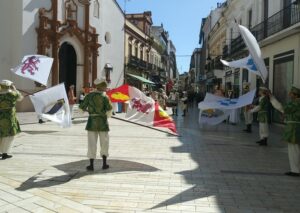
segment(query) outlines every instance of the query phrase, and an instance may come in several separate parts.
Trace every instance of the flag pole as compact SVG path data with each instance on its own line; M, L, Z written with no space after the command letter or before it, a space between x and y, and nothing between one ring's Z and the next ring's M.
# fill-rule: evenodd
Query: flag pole
M33 95L38 92L43 91L43 89L41 90L39 90L33 93L30 93L26 91L20 89L16 89L19 91L26 94L24 97L26 97L32 95Z
M137 125L143 127L158 131L164 133L166 133L173 136L180 137L181 137L180 135L170 132L155 128L154 127L141 124L134 122L124 119L114 116L113 116L110 118L117 120L118 120L129 123ZM86 116L83 116L79 117L75 117L75 119L82 118L89 118Z

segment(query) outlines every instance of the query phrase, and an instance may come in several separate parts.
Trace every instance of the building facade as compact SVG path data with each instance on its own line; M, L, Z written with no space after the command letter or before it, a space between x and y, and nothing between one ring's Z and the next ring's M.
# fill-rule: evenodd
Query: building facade
M269 73L269 76L265 85L270 88L274 95L284 102L288 101L288 91L292 85L296 85L300 86L300 65L299 61L300 47L300 32L299 28L300 24L300 1L290 0L229 0L224 3L223 10L214 27L209 28L210 23L207 21L210 17L205 18L201 29L202 52L205 52L206 59L210 55L218 55L222 58L228 60L236 60L244 57L249 54L235 24L235 21L249 28L258 41L262 51L262 55ZM222 86L224 90L233 89L236 96L242 95L242 87L244 82L251 82L251 90L263 85L263 83L260 78L244 69L232 69L227 67L223 67L223 76L217 76L222 79ZM215 73L212 74L208 71L212 64L206 60L206 65L205 69L206 75L206 86L209 82L209 75L216 79ZM275 110L272 115L273 122L282 122L281 118ZM212 85L220 84L220 82L215 80ZM211 60L215 58L210 56Z
M18 88L32 93L39 89L39 85L31 81L16 76L9 71L9 69L19 64L24 55L33 54L39 54L48 56L54 58L52 69L48 84L48 87L61 83L65 83L66 87L72 84L76 86L77 95L83 87L92 86L92 83L95 78L107 78L111 87L115 87L123 83L124 47L124 33L123 29L124 23L124 14L115 0L46 0L42 1L24 0L0 1L0 26L4 29L9 29L1 33L2 38L0 42L0 63L3 70L0 74L0 79L12 79ZM28 98L17 108L23 111L33 110Z
M175 55L176 51L174 45L170 43L168 32L162 26L153 26L152 18L152 14L149 10L143 13L126 14L126 20L125 29L126 33L125 38L125 58L126 82L141 89L147 89L156 90L159 88L165 89L169 76L174 75L175 70L177 70Z

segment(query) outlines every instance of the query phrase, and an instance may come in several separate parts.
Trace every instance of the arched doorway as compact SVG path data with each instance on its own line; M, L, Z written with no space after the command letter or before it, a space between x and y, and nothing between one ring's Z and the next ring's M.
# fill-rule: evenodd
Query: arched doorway
M70 85L75 85L75 89L76 88L77 74L77 57L76 52L72 45L70 45L70 44L66 42L61 45L59 52L59 83L65 83L66 88L69 88Z

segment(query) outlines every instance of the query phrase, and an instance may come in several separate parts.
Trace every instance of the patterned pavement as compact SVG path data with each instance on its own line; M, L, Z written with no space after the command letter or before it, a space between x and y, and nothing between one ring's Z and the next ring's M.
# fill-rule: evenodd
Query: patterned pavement
M178 213L204 212L300 212L300 178L285 177L283 173L289 170L286 145L280 141L281 128L272 125L272 134L268 147L258 147L255 142L258 138L258 131L256 127L253 134L242 133L243 126L223 124L217 127L200 128L197 123L197 110L191 110L186 117L179 116L175 119L181 137L175 137L168 134L115 119L110 119L111 131L110 155L109 159L110 169L106 171L100 170L101 160L97 160L95 172L86 172L85 167L88 163L86 157L87 137L84 129L86 118L75 118L73 128L63 129L50 122L43 124L37 124L37 117L32 113L22 113L18 115L22 124L22 132L15 140L13 159L0 161L0 212L136 212Z

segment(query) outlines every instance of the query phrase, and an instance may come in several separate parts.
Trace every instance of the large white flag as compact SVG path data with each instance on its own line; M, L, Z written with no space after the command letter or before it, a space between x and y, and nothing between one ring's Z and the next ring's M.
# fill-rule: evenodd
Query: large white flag
M59 85L52 87L36 93L30 96L30 98L34 106L36 113L40 115L45 119L50 120L62 126L63 127L70 127L71 125L71 118L69 105L67 96L64 84L59 84Z
M246 94L242 96L241 96L237 99L230 99L223 97L212 95L214 94L207 93L205 99L201 102L197 105L200 111L199 116L199 120L200 124L216 125L220 123L226 119L229 115L231 110L240 108L250 104L252 104L256 91L257 90L252 90Z
M30 79L40 83L43 85L47 85L47 83L51 69L53 61L53 58L41 55L28 55L23 57L22 62L21 64L10 70L13 72L17 75L21 76L22 77Z
M177 132L175 124L173 120L152 98L148 97L142 92L138 89L134 87L128 85L124 85L107 92L107 94L112 102L129 102L128 108L127 110L126 119L141 124L152 127L167 128L173 132L173 134Z
M235 61L227 62L229 61L221 60L221 61L224 65L235 68L245 68L254 73L262 77L263 82L266 82L268 76L268 72L264 62L260 48L258 43L256 39L252 33L245 27L241 25L238 25L239 30L244 41L249 51L249 56L245 58Z

